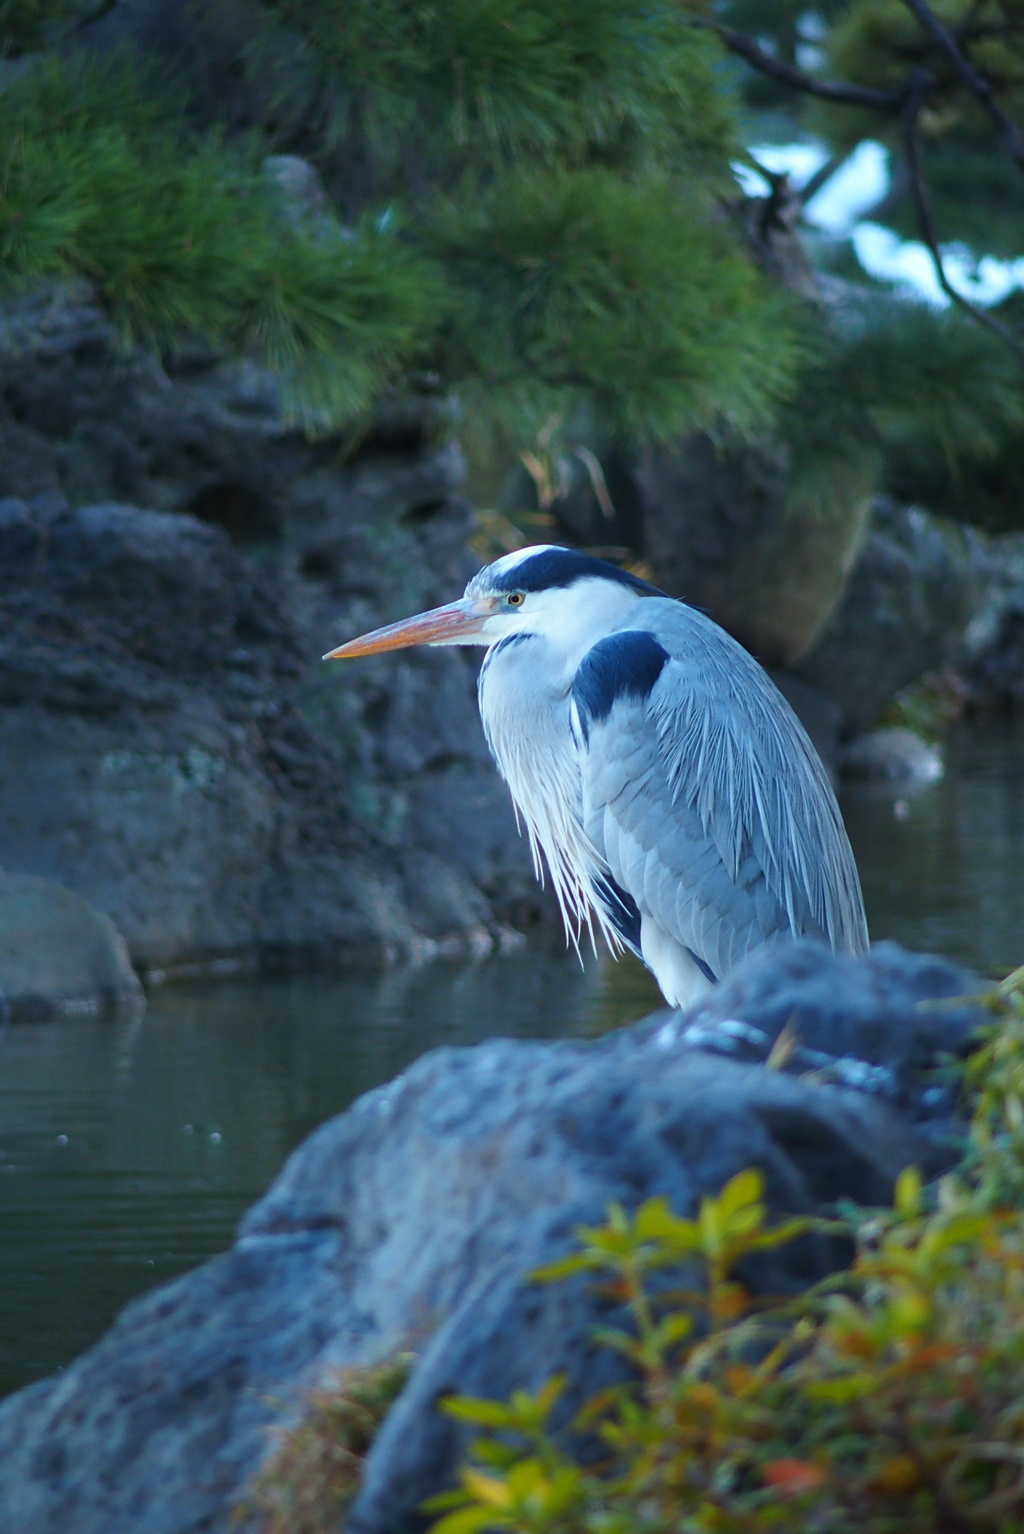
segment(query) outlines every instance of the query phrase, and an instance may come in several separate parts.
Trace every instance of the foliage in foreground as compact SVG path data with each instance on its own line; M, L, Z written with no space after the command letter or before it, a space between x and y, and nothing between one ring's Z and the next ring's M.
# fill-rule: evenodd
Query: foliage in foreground
M858 1215L852 1228L857 1251L851 1269L821 1282L796 1300L754 1300L734 1276L742 1257L795 1238L809 1222L768 1225L759 1172L740 1173L690 1221L675 1216L662 1199L649 1200L632 1215L614 1208L605 1226L581 1231L581 1250L537 1276L547 1282L585 1270L629 1310L630 1325L601 1336L630 1363L633 1378L588 1402L570 1423L557 1422L562 1379L502 1402L453 1397L446 1410L481 1429L456 1491L434 1500L434 1510L446 1509L431 1534L682 1534L750 1534L797 1527L821 1534L931 1534L1024 1529L1024 1240L1019 1211L1024 1194L1024 970L988 998L1001 1019L969 1067L975 1102L969 1154L962 1168L926 1195L913 1168L899 1179L894 1210ZM596 1450L582 1465L569 1450L582 1437Z
M276 1447L254 1481L243 1505L236 1510L235 1526L259 1530L261 1534L323 1534L337 1530L357 1488L363 1459L387 1412L408 1379L412 1355L399 1354L373 1367L343 1370L334 1381L311 1393L299 1424L280 1437Z
M826 1224L853 1235L854 1265L793 1300L752 1299L735 1275L744 1256L787 1243L820 1222L767 1223L759 1173L741 1172L691 1220L679 1219L657 1198L581 1234L582 1249L537 1276L548 1283L574 1272L590 1273L631 1316L628 1327L603 1333L603 1342L626 1356L634 1379L596 1397L568 1424L558 1416L564 1381L503 1401L451 1398L446 1410L481 1430L455 1491L435 1500L435 1534L749 1534L799 1528L819 1534L963 1534L1024 1529L1024 1230L1024 976L1022 969L982 999L997 1018L967 1069L972 1118L966 1160L935 1189L924 1189L912 1168L900 1177L893 1211L856 1211L852 1225ZM348 1370L310 1397L304 1417L279 1442L236 1517L257 1534L335 1534L357 1488L363 1458L412 1367L410 1354L374 1367ZM599 1451L583 1465L569 1451L583 1440Z

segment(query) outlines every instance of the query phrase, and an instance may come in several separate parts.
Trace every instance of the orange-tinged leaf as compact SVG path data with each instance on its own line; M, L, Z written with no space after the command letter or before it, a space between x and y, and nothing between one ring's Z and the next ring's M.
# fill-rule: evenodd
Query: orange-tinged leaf
M713 1386L702 1382L698 1382L691 1386L687 1393L689 1403L711 1410L716 1410L720 1403L720 1395Z
M963 1356L963 1349L952 1344L931 1343L917 1345L909 1354L893 1367L892 1374L899 1375L924 1371L938 1363L943 1363Z
M821 1468L809 1461L793 1458L780 1458L767 1462L762 1468L762 1477L765 1483L786 1495L792 1496L815 1490L825 1484L827 1477Z
M869 1483L872 1489L886 1496L907 1496L917 1490L920 1484L919 1470L914 1460L909 1455L903 1454L895 1456L884 1463Z
M865 1330L850 1330L840 1334L830 1336L829 1340L837 1353L855 1358L868 1359L875 1357L878 1351L878 1344Z
M722 1376L724 1384L734 1394L742 1394L755 1379L755 1373L750 1367L743 1365L735 1365L724 1368Z
M749 1304L749 1297L742 1285L730 1283L717 1286L714 1295L714 1307L717 1314L722 1320L735 1320L745 1313Z

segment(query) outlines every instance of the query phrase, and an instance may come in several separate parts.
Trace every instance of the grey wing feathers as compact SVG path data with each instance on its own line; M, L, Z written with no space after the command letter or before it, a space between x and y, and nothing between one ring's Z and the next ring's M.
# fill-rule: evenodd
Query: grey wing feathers
M587 720L580 754L585 829L614 876L654 921L720 976L751 948L786 936L815 935L839 950L861 952L868 943L858 878L843 824L823 767L793 713L755 661L720 629L683 604L651 598L638 604L623 627L653 635L670 657L645 697L623 691L601 717Z

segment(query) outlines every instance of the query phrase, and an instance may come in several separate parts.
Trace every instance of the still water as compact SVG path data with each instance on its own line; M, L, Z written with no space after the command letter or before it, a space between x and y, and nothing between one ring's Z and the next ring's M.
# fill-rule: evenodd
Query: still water
M0 1393L57 1368L98 1337L129 1297L225 1248L242 1210L263 1191L290 1150L315 1126L432 1046L474 1043L496 1034L539 1037L587 1035L636 1018L659 1003L657 993L640 965L588 963L585 970L565 954L532 950L502 959L360 976L181 986L154 993L144 1017L106 1022L77 1018L7 1028L0 1042ZM946 779L911 798L862 787L845 792L843 804L863 880L872 936L958 957L986 973L1004 972L1024 960L1024 730L997 726L958 734L950 744Z

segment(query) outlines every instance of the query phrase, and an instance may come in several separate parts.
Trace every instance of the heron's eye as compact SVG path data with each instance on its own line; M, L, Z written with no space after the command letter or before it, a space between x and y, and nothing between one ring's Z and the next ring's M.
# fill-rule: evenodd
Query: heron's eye
M525 599L523 592L512 592L506 598L507 604L511 607L520 607L523 603Z

